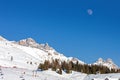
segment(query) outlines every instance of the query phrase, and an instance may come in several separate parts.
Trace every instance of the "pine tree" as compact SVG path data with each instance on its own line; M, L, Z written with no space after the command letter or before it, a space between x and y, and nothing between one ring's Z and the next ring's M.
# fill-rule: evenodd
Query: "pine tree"
M103 66L99 65L101 66L97 65L88 65L86 64L82 65L84 64L79 64L78 60L76 63L74 63L71 61L66 62L64 61L60 63L58 59L54 59L56 60L52 60L51 64L50 61L46 60L45 61L43 64L39 64L38 69L45 70L49 70L47 69L52 68L52 70L58 72L56 73L62 74L62 70L66 72L67 73L71 73L72 69L74 71L76 71L89 74L95 74L99 73L103 74L108 73L114 73L119 72L120 74L120 69L114 70L116 69L110 69L107 67Z

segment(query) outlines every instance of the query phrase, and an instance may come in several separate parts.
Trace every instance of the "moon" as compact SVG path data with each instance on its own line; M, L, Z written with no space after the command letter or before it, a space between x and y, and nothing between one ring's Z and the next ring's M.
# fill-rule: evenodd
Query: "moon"
M87 12L90 16L91 15L93 14L93 10L92 9L88 9Z

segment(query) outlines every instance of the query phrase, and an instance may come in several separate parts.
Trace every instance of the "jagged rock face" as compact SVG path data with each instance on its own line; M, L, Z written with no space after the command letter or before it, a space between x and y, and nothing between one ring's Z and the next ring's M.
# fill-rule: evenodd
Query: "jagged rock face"
M44 46L45 49L47 50L51 50L52 49L48 44L47 42Z
M26 39L27 44L31 45L36 44L35 40L31 39L33 38L30 38Z
M28 39L24 39L17 42L19 45L28 46L40 49L45 50L51 50L54 49L47 44L49 43L43 44L38 44L35 40L31 38L26 38Z
M26 41L22 40L21 39L18 43L21 45L26 45Z
M37 47L39 45L35 42L36 41L31 38L29 38L27 39L21 40L17 43L20 45L33 47Z

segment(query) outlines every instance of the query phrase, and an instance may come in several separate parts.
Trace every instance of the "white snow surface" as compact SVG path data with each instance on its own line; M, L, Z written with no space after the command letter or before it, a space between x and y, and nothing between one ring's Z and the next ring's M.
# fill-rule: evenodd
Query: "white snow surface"
M58 74L55 72L50 70L50 69L46 71L35 71L26 69L14 68L5 67L7 68L3 67L1 67L0 74L0 80L105 80L107 78L110 80L120 80L120 74L102 74L92 75L94 74L89 75L77 72L74 72L74 70L71 74L67 74L63 72L63 73L62 75Z

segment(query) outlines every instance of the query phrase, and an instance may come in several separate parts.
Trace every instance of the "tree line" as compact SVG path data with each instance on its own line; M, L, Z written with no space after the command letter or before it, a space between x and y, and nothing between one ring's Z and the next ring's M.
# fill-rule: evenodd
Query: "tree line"
M63 71L67 73L71 73L72 71L83 72L81 73L92 74L99 74L97 73L101 74L114 73L120 73L120 69L111 69L105 66L99 65L93 65L83 64L79 64L78 60L76 63L75 63L71 61L66 61L68 62L65 61L61 62L57 59L54 60L53 59L51 63L49 60L45 60L45 62L40 64L39 63L38 69L41 69L43 71L44 70L53 69L51 70L58 72L56 73L62 74L62 70Z

